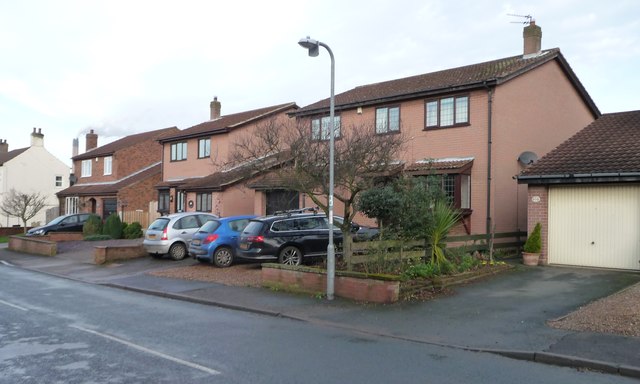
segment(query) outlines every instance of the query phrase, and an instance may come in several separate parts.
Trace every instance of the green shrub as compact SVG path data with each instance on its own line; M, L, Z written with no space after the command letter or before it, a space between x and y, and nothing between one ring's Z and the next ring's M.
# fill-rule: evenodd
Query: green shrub
M125 239L134 239L142 237L143 235L141 224L137 222L133 222L126 227L123 232L123 235Z
M113 213L108 216L105 222L102 233L109 236L114 239L118 239L122 238L122 223L120 218L117 213Z
M84 240L87 241L94 241L109 240L113 239L108 235L98 234L96 235L92 235L84 237Z
M102 234L102 228L103 224L101 218L95 214L91 214L83 226L83 236L85 237Z
M424 278L431 278L440 274L440 269L437 264L428 262L429 263L422 263L409 266L403 273L402 277L407 279Z
M540 253L542 248L541 233L541 224L537 223L534 229L529 237L525 243L523 248L524 252L531 253Z

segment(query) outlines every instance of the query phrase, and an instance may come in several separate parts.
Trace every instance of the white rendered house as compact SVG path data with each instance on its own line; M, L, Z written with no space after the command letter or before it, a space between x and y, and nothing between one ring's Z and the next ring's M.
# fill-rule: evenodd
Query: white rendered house
M58 201L56 193L69 186L70 167L46 150L44 146L44 136L40 130L35 128L31 134L31 147L17 149L10 151L6 140L0 140L0 205L12 189L24 193L33 193L37 192L46 197L46 206L35 216L26 223L31 226L45 224L47 220L47 211L50 211L50 218L58 216ZM0 227L10 227L16 225L22 226L21 219L14 217L9 217L0 211Z

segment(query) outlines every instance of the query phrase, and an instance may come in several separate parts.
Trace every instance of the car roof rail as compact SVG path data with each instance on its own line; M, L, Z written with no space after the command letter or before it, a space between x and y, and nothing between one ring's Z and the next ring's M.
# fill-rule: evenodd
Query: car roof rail
M318 213L319 208L317 206L315 207L308 207L288 210L278 211L275 212L274 215L285 215L298 214L302 213L311 212L315 214Z

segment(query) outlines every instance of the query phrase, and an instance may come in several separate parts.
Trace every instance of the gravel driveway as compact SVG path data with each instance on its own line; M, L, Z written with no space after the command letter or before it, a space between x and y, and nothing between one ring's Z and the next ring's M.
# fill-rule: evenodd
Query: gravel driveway
M561 318L549 321L548 324L553 327L569 330L619 334L619 335L640 337L640 282L610 296L600 299L585 306Z

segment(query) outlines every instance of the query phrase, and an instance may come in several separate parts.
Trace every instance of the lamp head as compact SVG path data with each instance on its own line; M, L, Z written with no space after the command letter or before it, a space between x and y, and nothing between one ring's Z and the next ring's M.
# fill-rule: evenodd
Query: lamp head
M308 53L310 57L315 57L319 55L319 42L316 40L311 39L308 35L307 37L299 40L299 45L303 47L304 48L308 49Z

